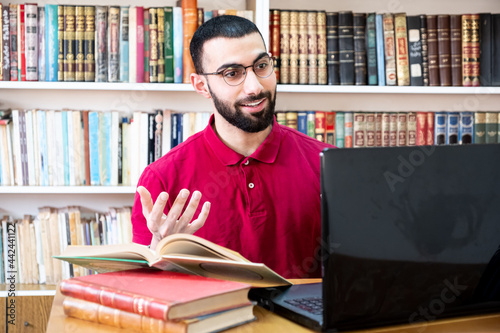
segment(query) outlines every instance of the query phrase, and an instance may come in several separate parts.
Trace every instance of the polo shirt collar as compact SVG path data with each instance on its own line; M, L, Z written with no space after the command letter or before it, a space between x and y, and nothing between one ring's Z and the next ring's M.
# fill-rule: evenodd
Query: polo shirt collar
M244 159L244 156L236 152L224 144L217 135L212 127L214 120L214 115L212 114L210 118L208 126L204 129L204 138L215 154L221 163L227 166L234 165L240 162ZM275 118L274 118L271 132L269 134L264 141L250 157L265 163L273 163L276 159L278 154L283 133Z

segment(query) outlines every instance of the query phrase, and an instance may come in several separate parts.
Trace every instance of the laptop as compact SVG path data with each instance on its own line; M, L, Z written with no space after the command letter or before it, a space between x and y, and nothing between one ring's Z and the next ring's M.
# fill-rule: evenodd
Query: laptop
M327 149L321 153L322 238L321 243L322 283L273 288L251 289L250 297L264 307L291 320L318 331L342 331L398 324L407 324L427 322L442 318L496 312L500 310L500 144L472 145L339 149Z

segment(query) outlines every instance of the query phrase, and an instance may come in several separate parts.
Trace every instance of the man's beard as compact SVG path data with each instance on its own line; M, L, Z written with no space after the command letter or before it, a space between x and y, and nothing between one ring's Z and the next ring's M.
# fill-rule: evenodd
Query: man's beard
M253 133L262 131L269 127L273 122L274 118L274 113L276 94L276 88L273 96L270 91L263 92L256 96L250 97L244 100L237 101L232 107L227 103L218 98L216 94L214 94L208 84L208 87L216 109L223 118L232 125L246 132ZM248 104L267 97L268 102L268 106L259 112L248 114L243 113L240 108L239 104Z

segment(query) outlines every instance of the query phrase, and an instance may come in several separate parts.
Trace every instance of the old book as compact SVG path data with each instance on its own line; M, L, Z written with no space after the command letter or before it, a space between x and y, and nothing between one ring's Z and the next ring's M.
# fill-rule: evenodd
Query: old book
M474 143L477 144L482 144L486 143L486 112L475 112L474 115Z
M149 51L148 55L149 59L149 82L154 83L158 82L158 17L156 8L149 8L149 13L148 17L149 21Z
M26 59L25 38L26 28L25 21L26 17L25 16L25 4L17 4L17 46L18 54L17 52L18 58L18 81L26 81Z
M407 146L407 128L408 114L405 112L399 112L397 116L397 146Z
M422 146L427 144L426 136L427 134L427 112L423 112L419 111L420 112L416 112L416 145L418 146Z
M368 13L366 19L366 46L367 68L367 81L369 85L378 85L378 81L377 56L377 48L376 25L376 13Z
M318 84L318 41L317 18L317 11L308 11L307 14L307 77L308 75L307 82L309 84Z
M480 44L479 46L480 40L480 29L479 14L471 14L471 72L471 76L472 86L476 87L480 85Z
M376 145L376 128L375 113L371 112L365 114L365 120L366 126L365 130L366 138L366 147L375 147Z
M327 56L326 33L326 11L318 11L317 16L317 54L318 80L318 84L322 85L326 85L328 83L327 64Z
M340 75L340 85L353 85L355 76L354 73L354 50L353 27L353 13L350 11L343 11L339 13L339 57L340 65L339 69Z
M85 57L84 45L85 31L85 10L84 6L75 6L75 19L76 23L75 30L75 81L84 81L85 79L84 57Z
M429 66L428 64L429 72L429 86L440 86L439 58L438 40L437 29L437 15L427 15L427 36L428 48Z
M460 112L459 136L459 144L472 144L473 142L473 137L474 133L473 131L474 119L473 121L474 116L473 112L467 112L463 111L465 112Z
M25 3L25 42L26 64L26 81L38 81L38 60L39 56L38 49L39 44L38 41L38 9L37 4L29 3Z
M452 86L451 63L451 52L450 29L450 15L437 15L437 27L438 49L438 64L440 75L440 86Z
M130 62L129 46L130 38L130 27L129 23L130 17L130 6L120 6L119 27L119 82L129 82L130 70L129 62Z
M395 36L394 27L394 19L393 15L389 13L385 13L383 16L383 29L384 41L385 63L385 80L387 86L392 86L397 85L396 66Z
M295 10L291 10L289 13L289 37L286 36L285 34L280 32L280 35L285 38L284 42L286 43L288 38L288 50L289 50L288 63L285 65L283 60L281 65L289 67L289 74L288 83L293 84L299 84L299 12ZM282 49L286 49L286 45L284 45ZM285 19L287 18L285 13Z
M353 146L353 112L345 112L344 115L344 134L345 148L352 148Z
M493 43L492 36L492 17L491 13L481 13L480 16L480 60L481 58L480 67L480 86L491 86L492 70L492 47Z
M107 31L108 37L108 78L107 77L108 82L119 82L120 57L119 52L119 48L120 12L120 6L111 6L109 7Z
M308 71L308 20L307 22L308 12L306 11L299 11L298 14L298 77L298 84L308 84L308 78L309 80Z
M426 15L421 15L419 16L420 20L421 42L422 46L422 63L423 81L423 85L425 86L429 86L429 70L428 65L429 67L428 56L428 41L427 22Z
M75 22L75 6L69 5L63 5L64 19L63 44L63 81L75 81L75 65L76 47L75 33L76 29Z
M315 137L318 141L323 142L325 142L326 122L326 112L324 111L316 111L315 114Z
M409 112L407 115L407 146L415 146L417 142L416 135L417 137L417 121L416 117L417 117L415 112Z
M298 115L297 111L286 111L285 114L285 124L286 126L296 130L298 130Z
M450 15L450 36L451 58L450 57L451 65L451 82L452 86L462 86L462 34L461 30L462 26L461 21L461 15Z
M158 52L158 83L165 83L165 12L163 7L159 7L157 10L157 14L158 26L157 24L158 32L157 38Z
M410 77L410 85L415 86L423 86L422 53L422 48L421 33L420 24L421 24L419 16L407 16L408 40L409 61Z
M328 81L328 85L340 85L339 68L340 63L339 60L338 21L338 12L326 12L326 28L327 50L327 63Z
M335 114L335 145L339 148L344 148L345 146L345 116L344 112L338 111Z
M485 121L485 143L489 144L490 143L497 143L498 121L498 112L486 112Z
M353 115L353 147L356 148L361 147L365 147L366 145L366 114L362 112L355 112Z
M71 297L65 297L63 304L64 313L68 316L84 320L111 326L140 332L155 333L193 332L208 332L217 331L232 327L251 321L255 318L253 314L253 305L250 305L186 319L173 321L165 321L105 306L95 303Z
M446 144L449 145L454 144L458 144L459 142L459 112L447 112L446 131ZM495 136L496 134L496 125L495 127Z
M335 133L336 125L335 121L336 119L336 113L333 111L327 111L329 112L325 112L325 142L332 145L335 145L336 139L336 131Z
M18 81L18 58L17 37L18 39L17 32L17 4L9 4L9 25L10 47L10 81Z
M500 61L498 60L500 57L500 14L492 14L491 20L492 24L491 47L491 85L496 86L500 86Z
M70 246L60 255L56 258L100 272L118 271L137 268L152 267L164 270L172 270L186 272L191 274L248 283L254 286L264 286L289 285L289 282L262 263L252 263L237 253L233 251L196 236L187 234L173 234L163 239L157 246L156 252L145 246L133 243L117 245L87 246Z
M376 112L375 115L375 146L379 147L382 146L382 119L383 115L382 112Z
M281 10L279 24L280 24L279 31L279 41L278 45L273 47L277 49L279 46L279 51L280 61L278 62L280 67L279 70L279 83L286 84L291 83L290 80L290 11L285 10ZM273 34L276 34L276 28L273 32Z
M269 39L270 49L271 55L276 58L274 66L274 71L276 75L276 79L279 84L280 82L280 63L281 65L280 56L280 9L270 9L269 28Z
M394 112L390 112L389 123L389 146L397 146L398 144L398 113Z
M95 31L96 29L95 38L95 82L107 82L108 76L108 36L107 32L108 20L108 6L95 6Z
M190 74L195 72L194 66L189 49L190 42L198 26L197 15L197 0L181 0L183 29L183 83L190 83Z
M95 6L84 6L84 12L85 18L83 47L84 53L84 81L89 82L95 81L95 31L96 33L95 24Z
M437 112L433 115L435 116L434 125L434 143L437 145L442 145L446 144L446 138L447 116L447 112Z
M409 60L407 33L406 14L404 13L398 13L394 15L394 24L396 44L396 52L397 80L398 86L406 86L410 85Z
M356 85L367 85L367 73L366 50L366 15L363 13L353 13L353 32L354 54L354 81Z
M376 37L377 59L377 77L379 86L386 86L385 75L385 62L384 41L383 22L383 18L382 14L376 14L375 21L376 29L375 27Z

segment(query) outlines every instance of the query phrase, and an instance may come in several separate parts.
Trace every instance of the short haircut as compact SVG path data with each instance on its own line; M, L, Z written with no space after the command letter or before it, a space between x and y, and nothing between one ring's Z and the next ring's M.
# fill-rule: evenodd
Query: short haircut
M197 29L192 38L190 45L190 51L194 66L197 73L203 73L202 58L203 60L203 47L206 41L216 38L240 38L253 33L258 33L262 37L260 32L255 24L249 20L235 15L221 15L208 20Z

